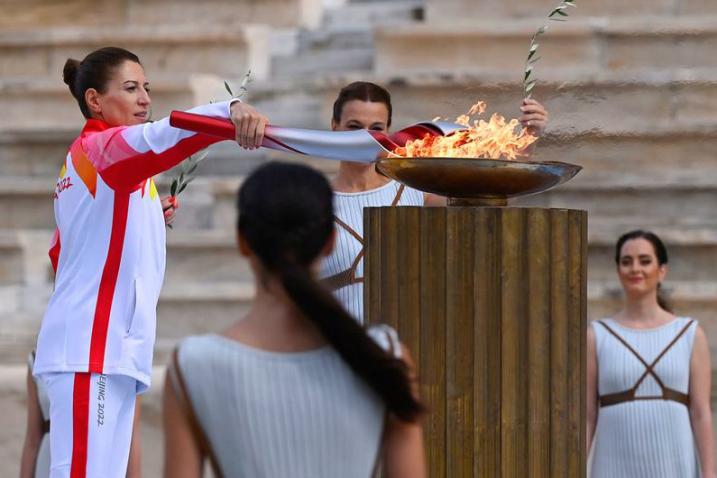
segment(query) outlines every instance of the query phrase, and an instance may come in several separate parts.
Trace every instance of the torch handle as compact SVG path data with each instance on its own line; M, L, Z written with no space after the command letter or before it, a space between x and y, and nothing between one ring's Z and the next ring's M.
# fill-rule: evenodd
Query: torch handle
M379 132L362 130L348 131L329 131L289 128L267 125L261 146L276 150L295 153L328 159L369 163L390 154L399 146L403 146L408 140L422 138L428 135L443 135L464 127L456 124L422 123L405 128L390 136ZM234 140L236 136L234 124L227 119L206 116L180 111L172 111L170 115L170 125L177 128L213 136L227 140Z
M231 121L227 119L218 118L190 113L182 111L172 111L170 115L170 125L177 128L218 137L229 140L235 139L236 135L235 127Z

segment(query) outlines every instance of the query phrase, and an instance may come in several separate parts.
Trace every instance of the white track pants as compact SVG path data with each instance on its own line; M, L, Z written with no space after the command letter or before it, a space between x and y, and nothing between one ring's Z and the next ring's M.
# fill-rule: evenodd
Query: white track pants
M137 385L135 379L120 375L104 375L92 373L53 373L40 376L46 385L50 402L50 441L51 455L50 478L125 478L131 441Z

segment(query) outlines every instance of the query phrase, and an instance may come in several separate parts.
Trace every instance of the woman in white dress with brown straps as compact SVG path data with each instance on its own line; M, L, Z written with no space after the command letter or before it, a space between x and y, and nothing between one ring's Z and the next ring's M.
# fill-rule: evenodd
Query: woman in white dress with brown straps
M363 208L368 207L397 206L439 206L447 204L445 198L429 194L404 186L380 174L371 163L342 161L337 174L332 181L337 233L336 247L331 255L322 262L321 276L347 310L362 323L364 314L363 303ZM343 87L334 103L331 124L332 130L343 131L362 129L388 133L392 119L392 106L389 91L371 82L355 82ZM525 99L521 105L520 123L534 136L540 136L544 130L548 119L547 110L535 99Z
M705 333L694 319L674 316L658 291L667 271L667 252L661 240L654 234L643 231L632 231L619 238L616 249L617 272L625 293L625 307L613 317L593 322L588 330L587 407L588 422L587 427L588 448L592 451L588 469L590 478L715 478L714 444L710 403L711 376L710 355Z

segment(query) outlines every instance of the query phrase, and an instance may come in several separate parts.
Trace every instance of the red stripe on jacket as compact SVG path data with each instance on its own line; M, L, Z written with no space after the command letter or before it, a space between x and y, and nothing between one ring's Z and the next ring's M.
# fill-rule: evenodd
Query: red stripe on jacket
M128 215L130 192L116 192L114 200L112 227L107 257L104 267L99 288L92 327L89 358L89 372L103 373L104 360L106 344L113 299L122 256Z
M91 375L88 373L76 373L75 376L73 390L73 431L72 456L70 474L70 478L86 478L87 474L88 448L89 418L90 388L90 383Z

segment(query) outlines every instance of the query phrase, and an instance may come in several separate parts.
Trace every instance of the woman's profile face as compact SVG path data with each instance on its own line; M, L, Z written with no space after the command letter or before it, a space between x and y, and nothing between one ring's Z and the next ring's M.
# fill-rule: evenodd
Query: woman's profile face
M149 85L145 77L144 70L140 64L132 61L125 61L115 69L114 73L107 84L104 93L98 93L95 101L88 101L91 110L101 119L113 126L141 124L149 120L151 100L149 94Z
M363 129L387 133L388 131L388 119L389 114L387 106L381 102L377 102L357 100L350 100L344 104L341 115L341 119L338 123L332 119L332 129L339 131L358 130Z
M623 288L628 295L640 295L655 291L660 283L664 278L666 274L666 265L659 265L652 243L643 238L636 238L626 241L621 248L618 269L618 275Z

